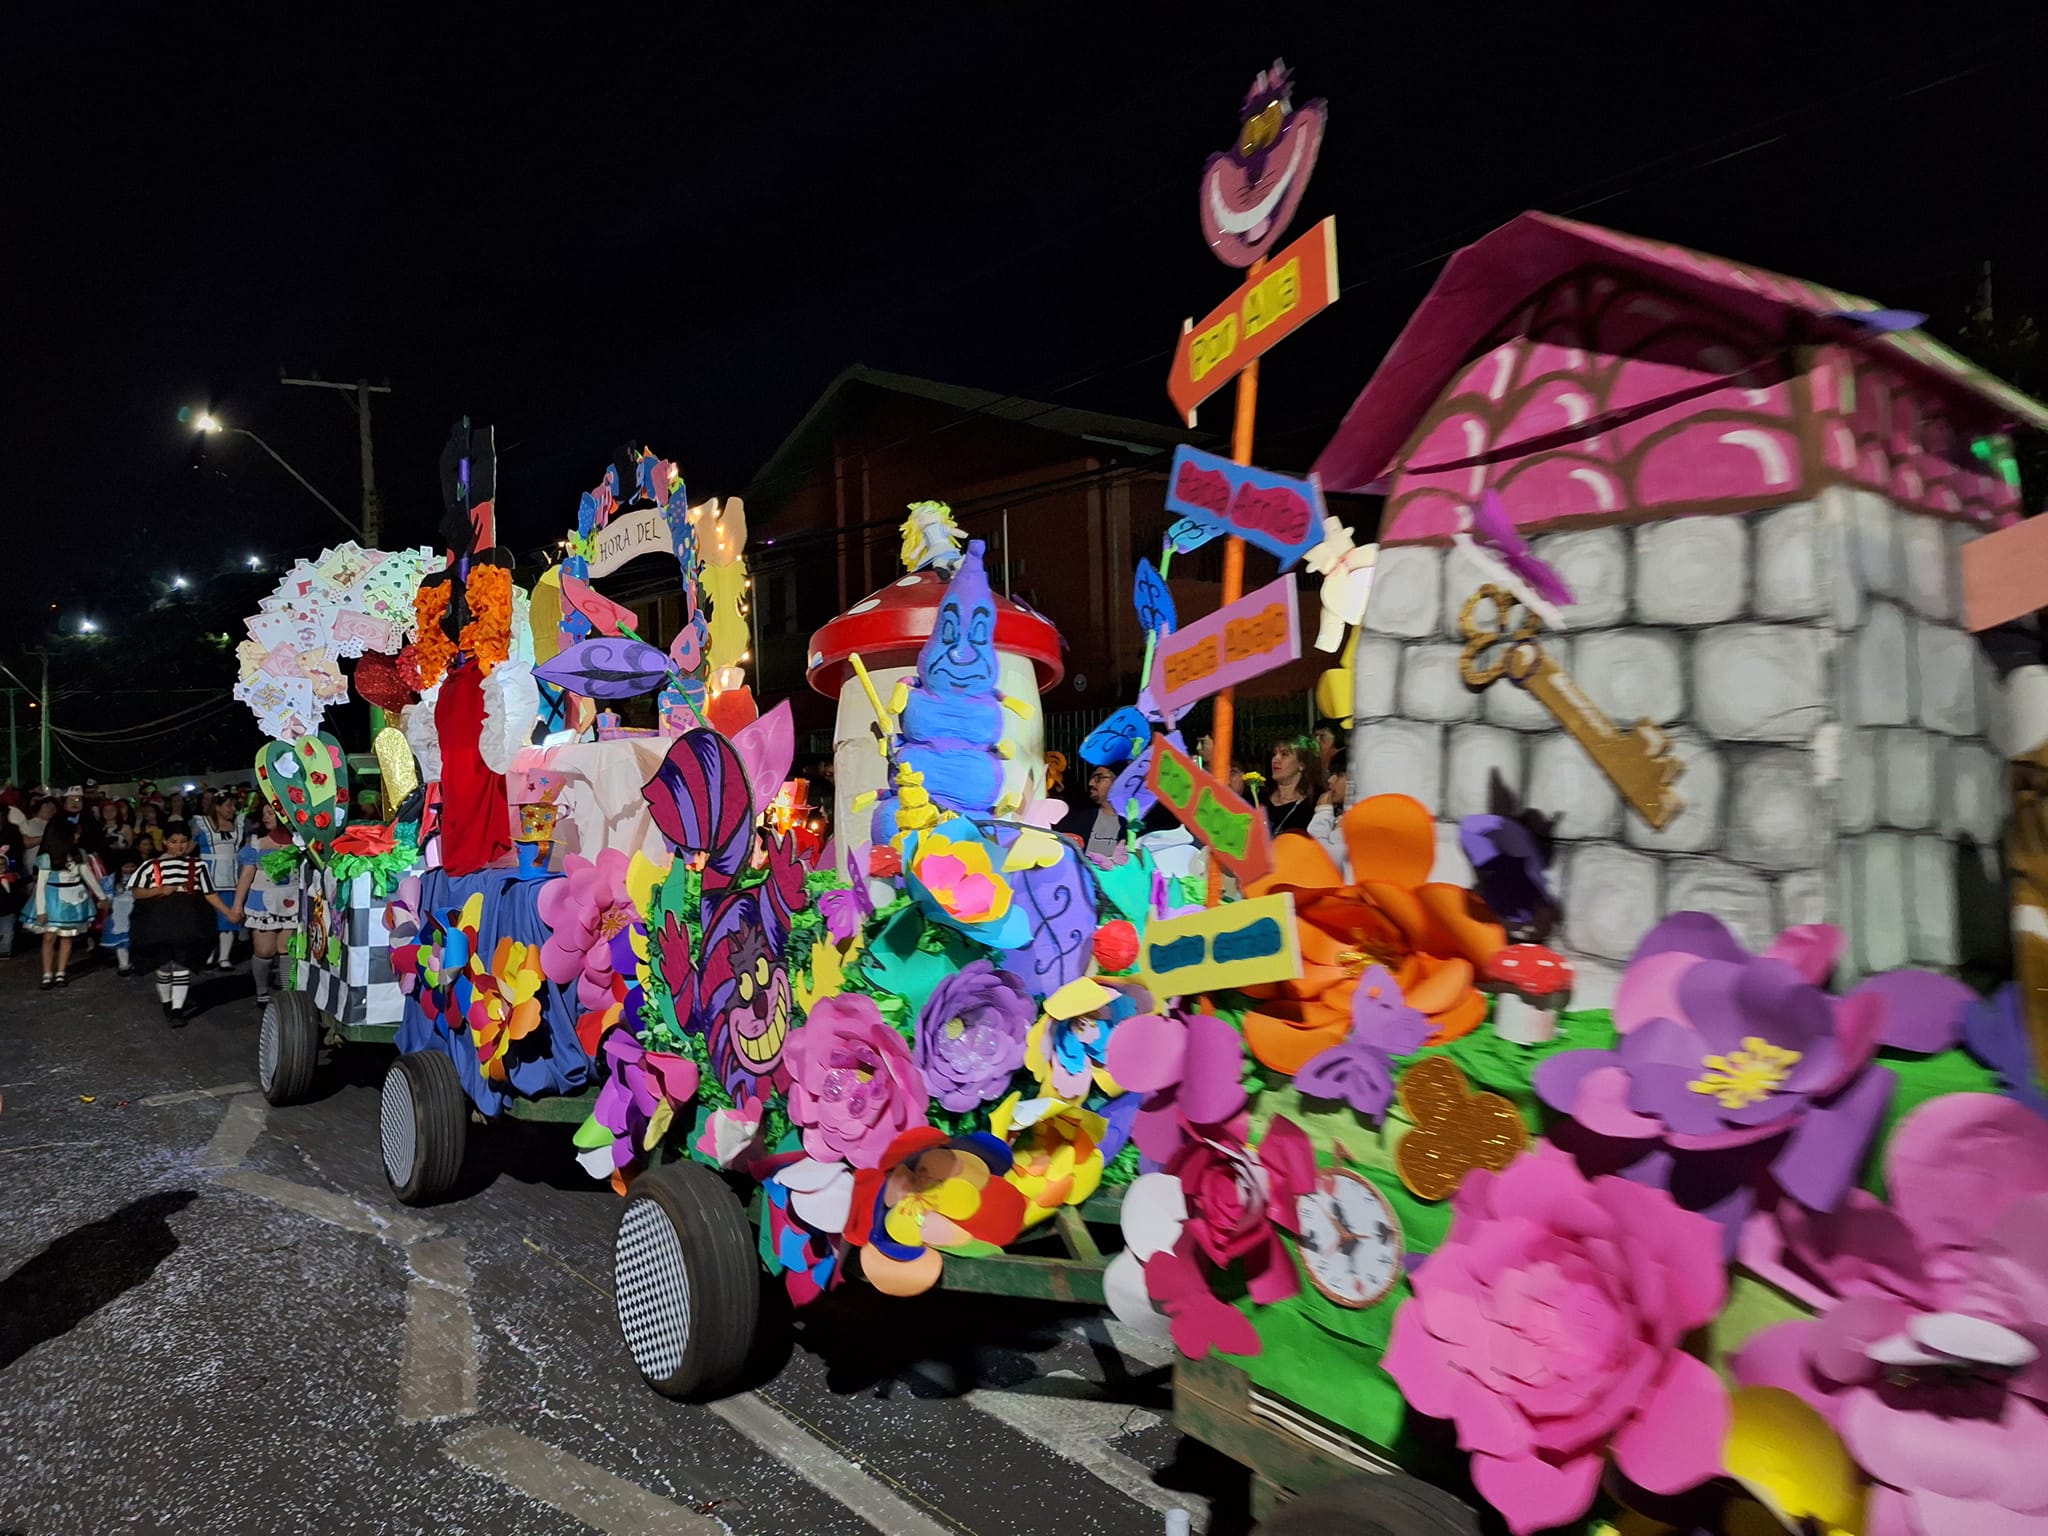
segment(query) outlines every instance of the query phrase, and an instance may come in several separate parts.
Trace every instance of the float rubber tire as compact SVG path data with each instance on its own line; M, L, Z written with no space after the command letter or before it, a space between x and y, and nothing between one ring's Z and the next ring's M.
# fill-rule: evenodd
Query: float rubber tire
M1477 1514L1450 1494L1428 1483L1406 1475L1361 1473L1343 1478L1287 1504L1258 1525L1253 1536L1481 1536Z
M761 1277L755 1236L739 1198L718 1174L697 1163L677 1162L651 1168L632 1182L619 1219L614 1245L614 1286L620 1331L636 1366L650 1387L669 1397L708 1397L730 1382L746 1364L758 1327Z
M402 1204L424 1204L451 1187L460 1173L465 1153L469 1119L469 1103L452 1060L440 1051L415 1051L397 1057L386 1072L380 1092L379 1123L382 1159L389 1184Z
M309 997L302 992L281 990L272 995L260 1019L258 1043L258 1084L265 1098L271 1105L282 1106L301 1101L310 1090L318 1065L323 1030L320 1015Z

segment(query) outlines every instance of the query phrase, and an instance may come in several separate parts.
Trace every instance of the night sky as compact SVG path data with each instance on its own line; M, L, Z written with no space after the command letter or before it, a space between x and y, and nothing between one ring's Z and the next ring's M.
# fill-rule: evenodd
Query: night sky
M245 586L211 574L248 557L313 551L341 526L246 440L197 443L176 412L201 406L261 433L345 510L359 499L353 416L337 398L278 385L279 370L392 383L375 408L387 546L432 538L438 447L458 413L498 427L501 535L522 550L553 541L619 442L642 441L684 465L693 497L738 491L834 375L851 362L1168 422L1163 376L1180 320L1220 302L1236 281L1201 244L1194 193L1203 159L1229 142L1250 76L1278 55L1333 113L1320 164L1295 228L1336 213L1344 301L1274 353L1261 394L1259 458L1282 468L1311 460L1449 252L1531 206L1679 241L1929 312L1950 336L1989 259L1999 305L2048 310L2038 61L2048 50L2042 8L1682 7L1683 33L1571 19L1572 7L1331 6L1343 19L1295 20L1299 7L1092 6L749 8L675 8L660 25L513 9L460 26L348 7L265 14L159 7L145 26L114 10L12 49L9 252L29 266L11 285L4 459L8 533L49 575L0 621L0 660L52 619L122 611L175 567L245 611Z

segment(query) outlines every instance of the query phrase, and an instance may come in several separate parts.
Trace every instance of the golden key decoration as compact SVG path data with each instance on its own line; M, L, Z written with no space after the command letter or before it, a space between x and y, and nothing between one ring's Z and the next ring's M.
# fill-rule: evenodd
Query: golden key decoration
M1460 653L1460 675L1466 686L1479 691L1504 676L1536 698L1581 745L1651 828L1662 830L1685 803L1671 787L1684 770L1664 733L1650 721L1638 719L1627 732L1620 731L1588 698L1581 687L1546 654L1537 638L1539 618L1523 607L1520 620L1511 627L1508 621L1519 604L1513 593L1491 583L1481 587L1464 602L1458 625L1467 642ZM1481 611L1491 604L1491 626L1481 622ZM1496 647L1505 647L1496 658L1488 659Z

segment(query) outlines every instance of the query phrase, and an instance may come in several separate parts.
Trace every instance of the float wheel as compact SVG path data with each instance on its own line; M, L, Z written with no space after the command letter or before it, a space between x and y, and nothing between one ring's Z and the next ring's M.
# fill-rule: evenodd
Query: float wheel
M258 1042L258 1086L271 1105L283 1106L303 1100L311 1088L318 1065L323 1029L319 1013L304 992L280 991L272 995L260 1018Z
M759 1321L760 1271L754 1234L740 1200L720 1176L696 1162L676 1162L651 1168L632 1182L621 1212L614 1244L614 1285L620 1330L635 1364L650 1387L668 1397L699 1397L713 1395L740 1372L752 1346Z
M399 1200L408 1205L423 1204L453 1186L463 1164L469 1120L469 1104L452 1059L438 1051L415 1051L397 1057L385 1073L380 1092L379 1125L382 1156L387 1179Z

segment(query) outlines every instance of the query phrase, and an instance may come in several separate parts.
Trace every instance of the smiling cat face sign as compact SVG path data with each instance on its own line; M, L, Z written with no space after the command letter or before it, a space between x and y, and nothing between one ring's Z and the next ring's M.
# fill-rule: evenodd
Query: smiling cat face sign
M1298 208L1315 164L1327 117L1327 104L1319 99L1296 110L1290 103L1291 77L1281 60L1259 74L1242 107L1239 135L1230 150L1210 157L1202 176L1200 194L1202 231L1218 258L1233 267L1247 267L1275 246Z

